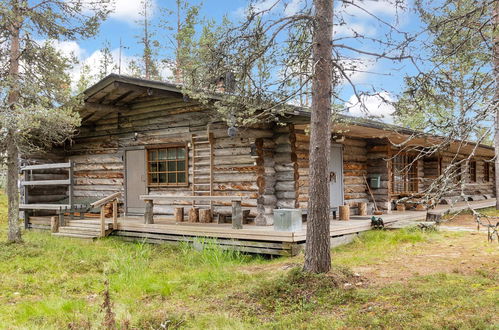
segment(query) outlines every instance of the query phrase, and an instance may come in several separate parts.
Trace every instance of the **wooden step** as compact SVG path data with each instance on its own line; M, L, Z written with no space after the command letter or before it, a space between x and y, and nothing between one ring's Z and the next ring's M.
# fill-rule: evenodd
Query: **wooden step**
M100 229L98 228L92 229L86 228L66 227L60 227L59 229L59 233L65 233L76 234L89 235L97 237L100 235Z
M63 233L52 233L53 236L68 237L76 238L87 239L94 239L98 237L94 236L81 234Z

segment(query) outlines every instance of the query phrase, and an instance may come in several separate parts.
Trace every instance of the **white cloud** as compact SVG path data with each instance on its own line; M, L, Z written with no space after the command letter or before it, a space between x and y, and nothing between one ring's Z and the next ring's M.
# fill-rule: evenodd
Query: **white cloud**
M69 57L73 57L73 56L79 59L85 56L86 52L85 49L81 48L79 44L75 41L66 41L50 40L49 43L57 50L61 52L63 56ZM46 42L42 40L41 43L42 43Z
M355 37L356 35L371 36L376 35L376 28L372 24L366 23L346 23L348 24L336 25L333 28L333 33L335 38L340 37Z
M286 16L290 16L295 14L301 10L306 4L306 0L284 0L286 1L278 0L260 0L250 4L254 12L268 11L270 13L281 13ZM244 6L240 7L234 11L235 16L239 18L245 18L247 15L250 7Z
M345 104L345 106L348 110L348 114L357 117L374 117L388 123L393 123L393 114L395 110L393 103L396 100L387 92L381 92L374 95L361 95L359 99L356 95L352 95L349 100Z
M123 21L134 24L136 20L140 19L140 12L142 11L141 0L113 0L113 11L110 15L111 18ZM155 1L152 1L152 7L149 14L153 17L157 7Z
M136 21L141 18L140 14L143 7L140 0L110 0L109 4L98 4L91 2L85 4L84 7L87 14L89 14L96 10L96 6L106 6L106 8L110 9L111 13L109 14L109 18L126 22L134 25ZM152 8L148 12L149 17L153 17L157 9L156 0L151 0ZM67 2L72 1L70 0L66 0Z
M395 16L401 12L401 8L405 8L407 4L405 0L356 0L358 1L353 1L354 5L348 2L343 2L343 4L336 9L348 15L353 16L360 18L365 18L370 17L372 15Z
M365 83L368 79L370 75L370 72L373 72L376 66L376 61L370 58L364 57L365 58L351 59L343 59L339 61L339 64L343 69L344 74L346 74L350 81L354 84L358 84ZM340 78L343 84L347 85L350 83L340 74Z
M286 16L290 16L295 14L299 12L306 4L304 0L292 0L285 4L284 13Z

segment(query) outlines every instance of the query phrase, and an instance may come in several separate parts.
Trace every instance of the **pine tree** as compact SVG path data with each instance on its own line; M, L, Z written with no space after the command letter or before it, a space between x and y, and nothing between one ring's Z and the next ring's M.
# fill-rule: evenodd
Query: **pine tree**
M100 51L101 57L99 65L99 70L98 79L101 79L117 70L117 66L114 58L111 51L111 46L110 41L106 40L103 45L103 47Z
M141 0L141 10L139 13L141 17L137 22L142 28L142 33L137 36L142 47L142 53L140 57L140 61L132 61L129 65L129 71L135 76L141 76L146 79L151 79L160 80L161 78L159 73L157 60L159 43L156 39L156 30L151 20L152 15L153 5L151 0Z
M396 28L390 29L379 39L368 37L361 40L372 44L370 49L367 45L357 48L346 43L344 36L333 41L333 13L336 20L342 13L337 12L332 0L314 0L312 6L307 2L302 2L298 9L291 13L286 10L287 1L258 2L252 1L247 13L246 18L237 24L225 23L217 34L214 44L203 46L203 62L210 64L195 84L184 78L184 91L192 98L215 107L219 116L229 125L228 136L237 135L237 128L267 122L284 125L280 120L288 110L294 109L289 103L306 97L309 81L313 92L311 102L309 173L309 192L306 247L304 270L308 272L321 273L329 271L331 266L330 249L330 230L329 167L331 128L336 118L337 107L332 107L335 88L339 86L341 79L358 91L348 76L357 70L346 61L354 55L370 56L376 60L385 59L399 61L404 59L409 35L400 33ZM213 93L217 93L217 101L213 102ZM392 5L397 6L401 1L393 1ZM363 2L356 2L354 6L360 6ZM312 38L306 35L312 31ZM338 25L343 21L338 18Z
M21 242L21 234L18 221L19 207L18 177L19 173L19 156L51 146L55 143L62 143L73 132L74 128L79 122L79 118L73 111L79 103L70 96L70 78L66 72L71 64L60 52L56 51L50 42L39 43L35 39L72 40L93 36L98 31L99 23L108 15L107 1L94 1L91 5L81 0L63 0L41 1L11 0L2 2L0 6L0 20L2 37L6 40L5 53L8 65L7 71L3 72L0 84L2 99L0 110L1 146L7 155L7 165L8 225L8 242Z

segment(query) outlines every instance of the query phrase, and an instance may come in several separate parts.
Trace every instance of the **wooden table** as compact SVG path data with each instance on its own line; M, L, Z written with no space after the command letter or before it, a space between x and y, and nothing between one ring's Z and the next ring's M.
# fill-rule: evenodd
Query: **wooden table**
M153 194L147 195L140 195L140 199L145 201L146 205L144 216L144 224L153 224L153 212L154 200L159 200L173 203L178 202L190 202L211 201L226 202L230 201L232 204L232 228L237 229L243 229L243 214L241 204L242 200L247 198L240 196L177 196Z

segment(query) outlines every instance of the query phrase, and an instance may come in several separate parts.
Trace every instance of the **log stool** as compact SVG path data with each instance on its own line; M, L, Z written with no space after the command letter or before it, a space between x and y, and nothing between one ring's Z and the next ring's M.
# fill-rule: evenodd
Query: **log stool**
M211 223L213 220L211 209L200 209L199 212L199 222L204 223Z
M350 218L350 209L348 205L340 205L339 208L339 220L346 221L348 221Z
M175 221L178 222L183 222L184 220L184 208L182 207L178 207L174 209L174 213Z
M367 214L367 203L365 202L359 202L358 205L359 215L362 216L366 216Z
M189 217L189 222L199 222L199 208L196 208L194 207L190 209L189 212L188 219Z

